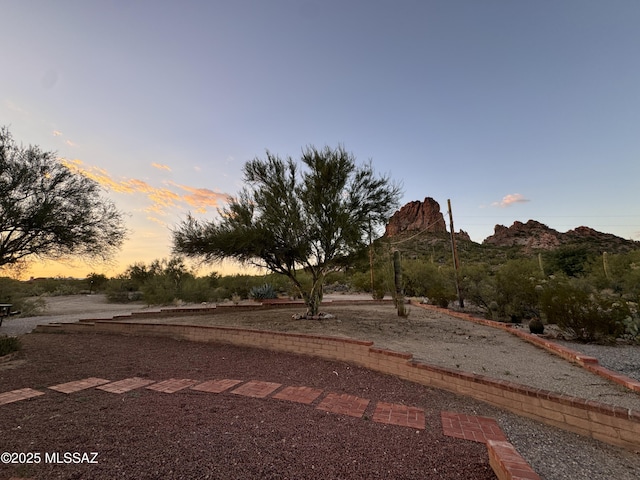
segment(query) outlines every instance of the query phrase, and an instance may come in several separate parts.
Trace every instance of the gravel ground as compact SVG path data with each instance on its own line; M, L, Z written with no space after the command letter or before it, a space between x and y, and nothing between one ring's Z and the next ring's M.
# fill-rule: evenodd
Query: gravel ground
M595 395L597 400L636 409L640 396L608 382L539 349L526 344L509 334L423 310L412 309L409 320L402 320L377 307L378 314L370 310L357 314L351 311L352 321L337 320L329 322L297 321L294 326L301 331L353 337L376 341L376 345L400 351L409 351L417 358L428 362L466 370L533 386L542 382L541 388L557 391L549 385L555 385L576 396ZM359 372L358 383L338 385L332 382L345 380L343 376L334 378L316 363L331 364L332 363L247 349L238 349L241 353L233 363L233 367L239 366L237 376L246 375L242 379L254 379L335 389L375 400L391 401L429 408L427 423L433 425L435 411L448 410L493 417L497 419L510 441L538 474L547 479L640 479L640 455L522 418L484 404L443 392L431 390L393 379L404 387L385 390L386 382L391 381L391 377L378 375L352 366L350 372ZM65 347L33 371L33 375L23 376L23 370L29 368L28 362L12 370L17 372L14 381L25 387L41 387L56 383L58 378L65 377L59 381L78 380L80 372L74 373L77 363L86 367L87 376L105 376L111 380L133 376L134 367L122 372L120 362L130 365L143 366L149 377L156 375L158 379L172 376L193 377L191 353L207 347L188 343L163 343L165 340L151 339L129 343L131 339L112 341L105 335L101 340L81 341L88 346L84 353L74 354ZM384 460L379 466L366 471L346 470L342 467L333 467L323 478L388 478L487 478L484 472L466 472L462 469L448 477L442 470L440 462L447 464L451 460L438 456L444 447L440 438L420 444L425 453L420 460L420 475L405 470L385 473L387 454L374 449L369 443L375 439L378 444L388 431L379 432L380 425L368 422L375 429L363 431L350 424L347 430L357 432L358 441L366 442L361 450L350 446L348 450L354 457L327 458L327 462L370 464L371 460L357 456L369 451L375 452L376 458ZM163 404L155 404L158 400L143 392L140 397L150 401L139 405L140 410L128 409L120 413L126 418L128 412L134 417L148 418L150 410L162 416L163 422L156 422L154 429L148 436L153 452L145 447L147 440L128 440L123 451L141 449L141 458L135 457L141 465L157 462L157 458L150 460L154 452L174 449L162 435L179 438L183 445L189 445L189 441L173 431L159 433L165 418L171 419L170 423L175 423L174 413L188 403L171 400L182 397L161 396ZM273 460L281 471L282 477L278 477L260 467L237 466L245 460L236 460L239 464L222 472L218 464L214 470L206 472L213 478L320 478L309 465L318 465L311 460L297 460L297 453L317 450L310 447L304 448L297 444L295 454L285 453ZM604 366L621 371L630 376L634 376L640 363L638 347L604 347L569 343L571 348L596 356ZM314 442L313 437L322 437L326 443L320 451L344 450L344 443L356 444L355 437L344 438L344 433L332 432L333 424L323 424L321 431L312 420L307 419L306 423L296 423L293 430L276 429L280 434L280 439L295 438L307 438L299 432L309 431L310 442ZM224 324L235 324L255 328L257 324L276 330L292 330L294 324L285 317L255 319L247 314L235 319L227 318ZM168 470L158 470L166 478L190 478L178 476L184 471L183 461L175 459ZM299 377L285 373L286 380L281 380L282 367L269 367L268 358L288 357L280 363L290 369L293 364ZM124 473L107 469L111 473L97 474L98 470L91 470L87 477L80 474L79 478L125 478L132 478ZM111 431L114 424L103 417L103 421L91 426L92 435L105 429L104 435L115 435ZM63 344L68 345L67 338L94 338L93 336L33 335L24 338L64 338ZM272 401L262 401L261 407L269 418L277 418L286 414L270 411ZM162 321L212 323L212 318L174 318ZM219 363L207 360L207 364L214 362L217 368L200 369L198 378L211 378L210 373L217 375ZM455 450L458 456L467 457L466 447L473 442L456 441ZM63 476L70 472L65 469L62 475L52 470L41 478L75 478ZM241 408L234 397L234 402L226 403L225 411L229 413ZM5 388L6 372L0 369L1 392L12 388ZM156 344L164 345L164 350L159 357L147 351L149 346L153 352L157 350ZM12 405L24 404L26 416L30 415L30 407L35 401L17 403ZM243 432L251 432L251 442L256 442L250 424L243 424ZM193 443L188 451L190 455L197 455L199 444ZM120 434L136 431L131 426L116 429ZM136 419L124 419L118 425L131 425L135 425ZM304 410L315 420L316 411L306 406ZM0 425L6 425L7 418L2 418L4 409L0 409ZM41 385L29 383L28 378L40 378ZM254 449L246 458L261 458ZM222 322L227 315L214 315L216 322ZM208 423L207 418L193 418L196 423ZM101 372L108 368L114 373L110 376ZM90 402L86 401L79 406L92 403L98 399L90 397ZM390 443L402 445L402 441L394 438ZM216 402L224 400L224 395L215 396ZM125 345L126 354L120 351L120 344ZM224 431L218 439L228 440ZM339 364L341 372L346 371L346 365ZM271 451L272 459L275 453L264 445L264 451ZM97 359L100 368L91 367ZM188 398L200 399L193 392ZM171 368L165 365L167 358L172 364ZM61 356L58 364L50 361ZM380 387L382 393L377 397L372 392L378 392ZM110 404L103 408L110 410L115 407ZM309 370L301 373L310 362ZM0 439L5 437L2 426ZM200 431L194 427L189 426L184 428ZM283 468L292 461L294 466ZM319 453L320 458L330 453ZM194 460L195 465L205 460ZM105 351L101 343L108 344ZM416 448L412 441L409 448ZM401 464L410 460L403 458ZM431 465L438 470L433 473ZM32 441L30 436L26 436L26 440ZM394 392L388 399L389 392ZM225 465L226 460L220 459Z
M495 479L484 445L444 436L440 423L440 410L475 411L491 415L495 410L445 392L430 389L339 362L329 362L311 358L229 346L197 344L157 338L144 339L104 335L67 335L31 334L24 337L24 351L18 365L0 370L2 391L28 387L42 389L52 385L93 376L115 380L136 376L150 379L189 378L202 381L216 378L251 379L320 388L326 391L355 395L372 400L365 414L370 419L377 400L425 408L427 428L423 430L380 424L369 420L322 412L310 406L271 399L249 398L228 393L216 394L185 390L172 395L140 389L120 396L93 389L66 395L51 390L41 397L0 407L0 452L99 452L97 465L70 465L42 464L19 467L0 464L0 478L18 475L46 479L347 479L461 479Z
M640 347L631 345L618 345L614 346L590 344L584 344L572 342L558 341L561 344L585 354L598 358L600 364L607 368L621 373L636 380L640 381Z

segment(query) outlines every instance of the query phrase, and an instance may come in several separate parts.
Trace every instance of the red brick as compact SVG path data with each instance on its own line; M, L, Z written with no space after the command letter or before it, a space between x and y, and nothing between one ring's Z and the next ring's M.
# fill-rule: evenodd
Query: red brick
M221 393L243 382L242 380L224 379L219 380L212 380L197 384L191 387L192 390L194 390L212 393Z
M421 429L425 429L425 414L423 409L397 404L379 402L373 415L373 421L379 423L390 424L414 428Z
M110 382L109 380L91 377L86 379L55 385L47 388L63 393L68 394L105 384Z
M44 392L42 392L28 388L25 388L0 394L0 405L2 405L30 398L42 395L44 395Z
M280 387L282 385L279 383L266 382L258 381L250 381L232 391L231 393L255 398L262 398L266 397Z
M117 394L122 394L129 391L146 386L150 384L155 382L154 380L144 379L136 377L121 380L103 385L97 387L97 389Z
M322 390L303 386L298 387L291 386L284 388L284 389L273 396L273 398L307 404L311 404L322 394Z
M361 417L369 404L369 400L355 396L346 394L329 393L317 407L317 409L328 412L347 415L355 417Z
M164 393L174 393L198 383L196 380L186 379L170 379L145 387L148 389Z
M506 441L506 437L497 423L494 419L443 411L441 417L443 428L443 433L448 436L485 443L489 440Z

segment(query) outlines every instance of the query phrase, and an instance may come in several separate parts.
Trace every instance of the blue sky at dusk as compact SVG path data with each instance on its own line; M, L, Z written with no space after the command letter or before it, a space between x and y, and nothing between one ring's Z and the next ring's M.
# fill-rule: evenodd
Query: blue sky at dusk
M347 0L119 1L64 1L0 0L3 22L0 34L3 56L0 68L0 124L8 126L17 141L56 151L66 164L99 181L126 217L131 234L115 264L92 267L80 262L33 264L30 275L83 275L94 270L113 276L131 264L170 256L171 230L190 211L208 218L242 187L241 168L246 161L270 152L298 158L304 146L344 145L357 158L404 185L402 203L434 197L446 215L447 198L452 201L456 229L466 230L478 243L493 233L494 225L536 219L562 232L582 225L640 241L640 3L636 0L553 0L527 1L495 0L351 1Z

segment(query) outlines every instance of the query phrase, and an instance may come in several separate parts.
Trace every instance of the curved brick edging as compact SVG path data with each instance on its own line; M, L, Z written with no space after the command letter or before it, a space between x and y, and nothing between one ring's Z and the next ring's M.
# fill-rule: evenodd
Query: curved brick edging
M215 342L301 354L354 363L373 370L393 375L420 384L468 396L541 422L635 451L640 450L640 412L532 388L514 383L414 361L411 353L401 353L374 347L373 342L334 337L223 327L144 323L130 323L119 321L97 321L93 323L57 324L38 326L36 332L103 333L144 336L157 336L203 342Z
M535 473L524 459L520 456L511 443L503 441L487 440L487 447L490 466L491 466L499 480L540 480L541 477Z
M582 367L591 372L609 380L619 384L635 392L640 392L640 382L634 379L601 366L596 358L582 353L536 335L518 329L512 324L503 323L479 318L466 313L453 311L443 308L411 301L412 305L429 310L431 310L470 322L503 330L515 335L532 344L548 351Z

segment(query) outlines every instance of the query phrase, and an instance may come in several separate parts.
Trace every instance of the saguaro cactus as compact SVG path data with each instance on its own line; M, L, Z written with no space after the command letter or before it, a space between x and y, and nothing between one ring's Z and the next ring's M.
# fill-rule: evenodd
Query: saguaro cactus
M401 265L400 252L397 250L395 250L393 256L394 275L395 291L395 300L398 316L404 317L407 316L404 299L404 295L402 285L402 269Z

